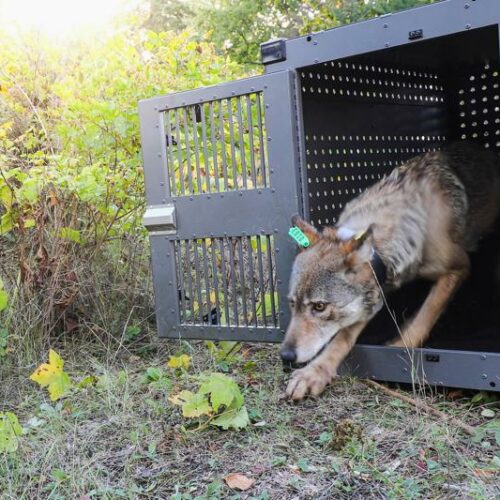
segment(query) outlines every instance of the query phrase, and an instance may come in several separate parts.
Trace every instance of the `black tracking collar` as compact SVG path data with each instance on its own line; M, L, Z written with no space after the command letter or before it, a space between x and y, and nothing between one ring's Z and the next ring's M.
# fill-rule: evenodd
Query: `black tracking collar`
M373 271L379 284L382 286L384 285L387 279L387 267L375 249L373 249L372 258L370 263Z

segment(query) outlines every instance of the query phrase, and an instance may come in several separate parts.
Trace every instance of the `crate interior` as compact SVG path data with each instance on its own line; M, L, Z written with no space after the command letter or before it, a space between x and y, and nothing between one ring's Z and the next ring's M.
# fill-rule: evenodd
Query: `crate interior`
M306 160L304 195L307 201L310 221L320 227L334 224L345 203L407 159L426 151L438 149L447 141L462 140L480 141L487 148L500 152L500 111L499 40L498 25L466 31L457 34L314 65L300 69ZM500 352L500 224L498 230L481 243L479 251L472 255L472 274L462 287L435 328L428 343L428 347L477 351ZM429 288L429 282L415 282L387 297L400 325L421 305ZM396 335L397 330L387 311L383 309L360 338L360 343L379 344Z

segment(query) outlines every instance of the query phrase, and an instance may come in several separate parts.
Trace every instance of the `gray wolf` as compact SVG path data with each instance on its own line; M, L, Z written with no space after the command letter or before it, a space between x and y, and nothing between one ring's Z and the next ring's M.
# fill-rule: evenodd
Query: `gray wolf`
M282 359L293 366L307 364L293 372L286 391L290 399L299 400L308 394L319 395L336 375L338 367L353 346L364 327L384 305L384 292L393 290L418 277L431 280L433 285L422 306L412 320L402 328L401 335L390 344L412 348L422 346L446 306L469 273L470 264L468 253L475 250L481 237L491 230L498 215L500 203L500 161L497 155L479 145L463 141L446 146L442 151L429 152L411 159L382 179L346 205L335 227L327 227L320 231L296 215L291 222L303 231L310 241L310 246L300 251L295 259L291 275L289 297L292 316L280 352Z

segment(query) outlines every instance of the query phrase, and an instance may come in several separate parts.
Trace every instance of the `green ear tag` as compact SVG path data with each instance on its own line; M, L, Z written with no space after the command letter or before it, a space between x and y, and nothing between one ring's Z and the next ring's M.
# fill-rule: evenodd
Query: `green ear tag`
M295 240L298 245L303 247L306 248L310 245L310 242L306 235L303 233L301 229L295 226L291 228L290 227L288 234L291 238Z

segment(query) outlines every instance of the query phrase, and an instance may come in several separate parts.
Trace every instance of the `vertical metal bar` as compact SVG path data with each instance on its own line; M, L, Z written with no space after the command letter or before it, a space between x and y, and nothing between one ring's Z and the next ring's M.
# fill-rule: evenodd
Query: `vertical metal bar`
M224 182L224 188L226 192L229 189L228 186L227 158L226 153L225 133L224 126L224 118L223 105L223 101L219 101L219 123L221 146L221 152L222 166Z
M238 180L238 175L236 155L235 150L234 127L233 118L232 103L232 99L227 99L228 115L229 128L230 142L230 147L231 157L233 176L233 189L239 189Z
M214 112L214 103L210 101L209 106L210 133L211 137L212 153L214 169L215 190L219 192L221 191L219 181L218 165L217 152L217 142L215 121Z
M256 326L258 325L256 304L257 300L256 301L255 286L255 278L253 260L252 241L251 237L247 237L248 249L249 271L251 280L250 285L251 296L251 300L253 319L254 325Z
M176 185L175 172L175 168L173 150L173 138L170 119L170 110L166 110L163 114L166 123L165 124L167 138L166 143L166 155L167 173L169 181L171 194L172 196L176 196L177 190Z
M191 156L191 150L189 140L188 116L186 107L183 108L184 133L185 139L186 154L189 188L189 192L194 195L194 189L192 173Z
M237 117L238 123L239 135L240 149L239 147L241 162L241 168L242 174L243 186L246 190L248 188L247 183L247 173L245 153L244 133L243 126L242 109L241 102L241 98L239 95L236 99L237 107Z
M200 105L201 113L202 140L203 148L204 163L205 167L205 173L206 189L209 194L211 192L210 179L210 164L207 143L206 116L205 116L206 106Z
M199 263L198 248L198 241L196 238L193 242L194 263L195 271L195 285L198 302L198 313L200 324L203 324L203 304L201 290L201 275Z
M187 268L187 277L189 297L192 323L196 322L195 321L194 302L194 297L192 279L192 274L191 253L190 244L189 240L183 240L185 241Z
M262 94L258 93L256 96L257 112L258 130L259 144L260 162L262 181L262 186L267 188L267 179L265 149L263 125L263 115L261 107L261 98Z
M202 244L203 268L204 272L205 283L206 297L208 313L208 324L211 325L211 312L212 308L210 295L211 289L209 278L208 265L208 259L206 245L206 239L204 238L201 240Z
M243 239L238 237L238 251L240 275L240 284L242 292L242 301L243 323L244 325L248 325L247 297L246 293L245 270L243 254Z
M229 311L228 296L227 276L226 271L225 259L224 238L219 239L221 254L221 271L223 284L224 300L224 306L226 317L227 326L230 326L231 324Z
M231 286L233 293L232 299L233 311L235 319L235 325L239 327L239 318L237 302L237 298L238 294L237 294L235 274L236 273L235 264L233 242L233 238L228 238L229 245L230 259L230 272Z
M259 273L259 284L261 299L261 309L263 321L264 326L267 326L266 310L265 301L265 293L264 274L261 239L260 235L256 235L257 243L257 253Z
M273 242L270 236L266 236L267 242L267 252L268 268L270 284L270 288L271 310L273 318L273 322L274 326L277 326L277 320L275 302L275 297L274 274L274 261L273 263L271 244Z
M218 270L216 258L216 240L213 238L211 238L211 244L212 266L212 270L214 286L215 294L215 300L217 315L217 323L221 325L221 313L219 293L218 278Z
M180 306L180 323L182 324L185 320L185 293L183 271L181 247L181 241L174 241L174 251L175 265L177 274L178 294L179 294L178 299Z
M183 196L185 193L185 187L184 172L182 155L181 148L180 128L179 111L177 107L175 110L175 125L177 148L177 152L179 167L179 169L180 191Z
M191 115L193 130L193 135L195 155L196 178L198 193L202 193L201 182L201 173L199 151L198 130L198 126L196 118L195 106L191 106Z
M253 122L251 95L246 95L247 111L247 117L249 134L250 152L251 176L254 188L258 187L257 186L256 166L255 159L254 143Z

